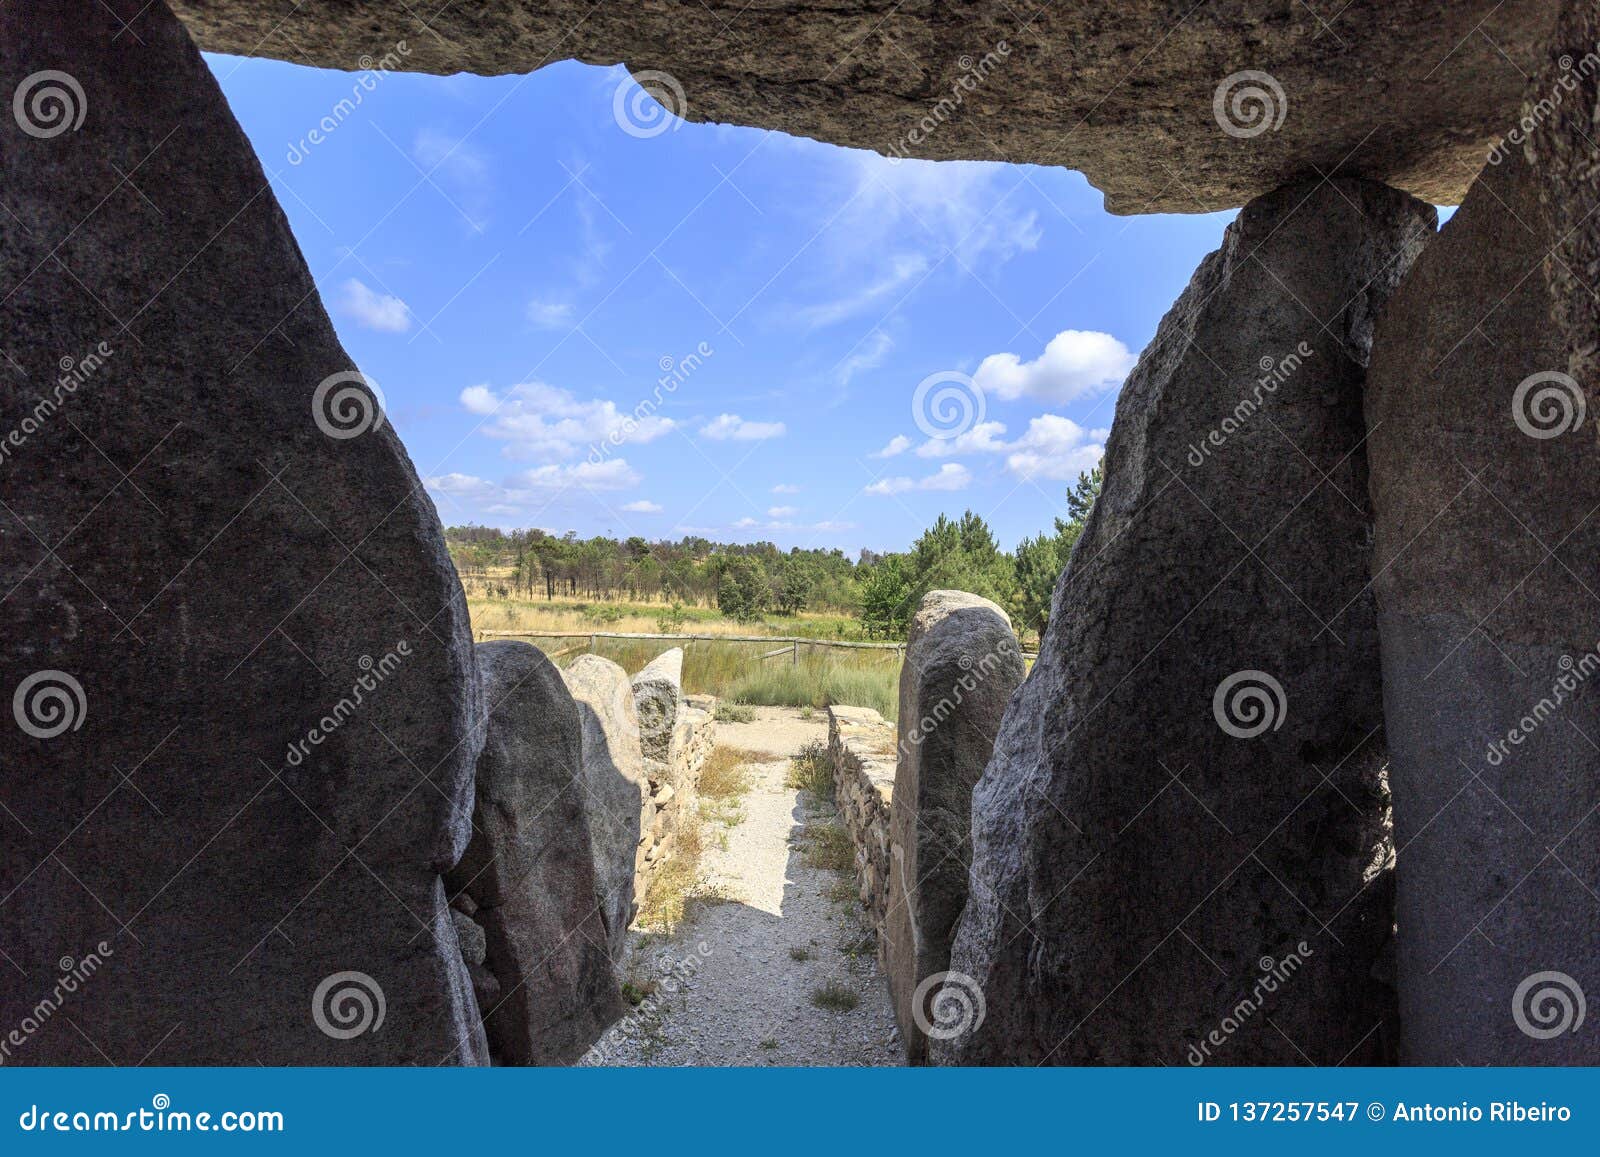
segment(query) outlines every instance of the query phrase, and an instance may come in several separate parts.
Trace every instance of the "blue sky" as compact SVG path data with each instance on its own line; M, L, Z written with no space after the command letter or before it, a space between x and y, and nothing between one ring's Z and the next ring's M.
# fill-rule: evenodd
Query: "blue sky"
M979 511L1008 548L1062 514L1068 481L1097 459L1122 378L1203 255L1216 246L1231 215L1112 217L1080 174L1028 166L900 161L760 130L687 123L667 115L620 69L560 63L530 75L494 78L324 72L272 61L208 58L271 178L347 351L375 383L444 521L671 539L685 534L793 546L904 549L939 512Z

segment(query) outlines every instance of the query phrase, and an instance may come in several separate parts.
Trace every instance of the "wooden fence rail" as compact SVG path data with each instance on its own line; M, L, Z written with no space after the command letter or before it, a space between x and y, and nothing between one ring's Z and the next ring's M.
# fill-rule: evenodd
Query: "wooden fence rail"
M550 639L588 639L592 650L597 639L630 640L764 644L782 644L778 648L763 655L763 660L782 653L791 653L797 663L800 646L850 649L906 651L906 643L881 643L833 640L791 636L764 636L742 635L549 631L478 631L478 640L499 637ZM1022 651L1023 657L1028 660L1037 660L1037 653ZM563 655L575 648L567 648L557 654Z

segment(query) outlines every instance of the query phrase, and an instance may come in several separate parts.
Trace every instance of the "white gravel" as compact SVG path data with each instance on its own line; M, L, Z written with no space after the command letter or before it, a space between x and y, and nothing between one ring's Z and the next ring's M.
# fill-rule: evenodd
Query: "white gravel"
M854 898L843 904L825 895L842 878L831 871L806 867L796 841L808 823L831 818L809 795L784 786L790 756L808 741L827 741L826 716L805 719L796 708L756 708L757 719L747 724L718 723L716 742L784 757L750 766L753 783L742 804L742 818L732 829L708 822L704 874L708 885L731 898L729 902L698 905L670 939L630 932L628 975L636 985L654 978L657 990L598 1043L585 1063L648 1066L711 1065L903 1065L885 980L876 965L874 945ZM833 981L858 994L859 1004L850 1011L823 1010L811 1002L814 989ZM808 959L794 960L790 949L803 949ZM726 848L717 846L721 832L726 832Z

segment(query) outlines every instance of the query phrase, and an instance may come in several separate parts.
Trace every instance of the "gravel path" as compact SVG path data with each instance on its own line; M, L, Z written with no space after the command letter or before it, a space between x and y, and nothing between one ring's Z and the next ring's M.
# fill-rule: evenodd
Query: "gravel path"
M732 827L708 821L703 871L707 891L728 900L698 904L671 938L631 932L628 975L639 990L653 980L656 989L597 1045L587 1063L654 1066L699 1065L898 1065L904 1062L884 979L876 966L874 942L859 913L851 878L805 864L799 844L808 824L829 822L833 812L804 793L785 786L790 756L809 741L827 741L826 717L803 718L796 708L757 708L753 723L718 723L717 742L779 757L748 766L753 781ZM822 1008L813 1003L813 993L829 984L860 1001L853 1009Z

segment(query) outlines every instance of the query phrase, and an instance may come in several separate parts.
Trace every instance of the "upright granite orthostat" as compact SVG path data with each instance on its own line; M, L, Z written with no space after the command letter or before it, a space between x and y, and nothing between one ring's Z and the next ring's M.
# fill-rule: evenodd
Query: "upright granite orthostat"
M372 388L341 348L267 179L187 33L161 2L32 0L0 7L0 346L0 428L8 432L0 467L0 694L11 709L0 721L0 942L17 967L0 988L0 1024L18 1025L52 989L63 961L102 960L65 1015L47 1018L8 1064L464 1064L485 1060L483 1037L439 878L466 844L478 706L466 607L433 509Z
M955 925L966 902L971 849L972 792L990 758L1007 703L1025 675L1021 652L1005 611L987 599L960 591L934 590L923 597L912 619L899 685L897 761L890 815L890 854L884 959L896 1016L909 1061L925 1062L929 1031L937 1032L965 1007L960 995L941 996Z
M582 773L596 884L613 962L620 963L636 905L634 883L636 855L643 834L649 785L644 772L634 694L630 681L622 666L593 654L576 657L561 674L578 707L582 723Z
M1248 204L1165 319L1121 392L1104 462L1105 485L1057 588L1039 660L1008 709L991 763L974 793L971 892L949 963L981 992L965 1025L930 1043L930 1057L944 1063L1085 1064L1379 1062L1392 1053L1394 992L1376 976L1393 925L1376 620L1367 590L1369 533L1361 398L1374 316L1435 229L1433 208L1379 184L1345 179L1286 187Z
M464 892L474 902L471 917L486 933L485 966L499 984L498 1002L482 1011L494 1062L509 1065L566 1064L576 1060L623 1012L595 879L583 780L583 726L578 709L555 666L534 646L514 640L495 640L476 647L488 710L485 742L477 765L473 834L463 858L447 878L452 890Z
M1557 243L1540 212L1537 177L1516 152L1489 167L1395 296L1377 330L1368 391L1373 502L1377 527L1374 570L1383 645L1383 678L1399 860L1398 965L1404 1062L1418 1064L1600 1064L1600 1034L1578 1009L1600 989L1600 839L1600 753L1600 621L1594 560L1600 557L1600 472L1596 471L1595 412L1568 371L1571 348L1550 317L1550 287L1539 266Z

